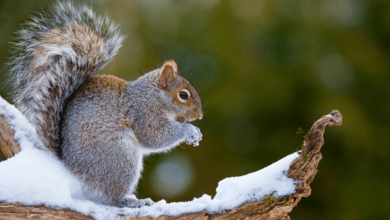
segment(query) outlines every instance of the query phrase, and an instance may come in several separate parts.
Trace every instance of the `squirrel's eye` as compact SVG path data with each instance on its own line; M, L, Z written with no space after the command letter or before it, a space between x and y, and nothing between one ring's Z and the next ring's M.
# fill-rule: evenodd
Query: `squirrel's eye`
M188 100L188 96L187 92L181 91L179 94L180 98L183 100Z
M182 90L178 93L177 94L179 100L183 102L186 102L189 98L191 94L190 93L187 89L180 89Z

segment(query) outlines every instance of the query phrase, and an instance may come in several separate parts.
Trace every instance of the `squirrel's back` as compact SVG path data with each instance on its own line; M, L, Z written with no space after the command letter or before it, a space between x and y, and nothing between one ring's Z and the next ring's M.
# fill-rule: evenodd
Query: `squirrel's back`
M16 106L28 119L36 129L45 147L56 153L59 153L59 136L61 116L71 96L83 82L99 70L114 57L121 45L123 37L119 35L116 25L110 22L108 18L98 16L87 6L76 7L69 1L63 3L59 2L53 7L50 14L43 14L33 18L27 23L26 28L18 32L18 42L13 44L13 56L9 64L11 79L14 83L16 93L14 98Z

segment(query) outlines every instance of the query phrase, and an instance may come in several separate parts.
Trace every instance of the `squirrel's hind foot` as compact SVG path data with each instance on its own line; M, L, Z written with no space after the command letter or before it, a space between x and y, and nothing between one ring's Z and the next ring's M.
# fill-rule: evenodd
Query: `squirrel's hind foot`
M129 195L131 196L127 196L117 205L120 207L138 208L145 206L150 206L154 204L154 200L153 202L150 198L142 199L138 199L133 195Z

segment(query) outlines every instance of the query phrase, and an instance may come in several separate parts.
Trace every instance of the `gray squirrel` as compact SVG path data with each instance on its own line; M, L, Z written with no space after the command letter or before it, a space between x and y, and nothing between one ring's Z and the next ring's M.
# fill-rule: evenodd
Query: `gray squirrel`
M194 87L178 73L175 61L166 61L162 67L149 72L133 81L127 81L111 75L93 75L113 58L121 46L123 38L118 32L118 26L105 17L96 15L87 5L75 7L71 1L56 3L50 13L33 17L23 30L18 32L18 42L13 45L13 56L10 63L10 75L15 86L15 105L27 118L35 128L44 146L57 156L84 184L86 191L90 193L92 199L104 204L130 207L153 204L150 199L136 201L131 195L134 191L140 177L143 165L143 157L152 153L165 152L183 142L197 146L202 138L200 129L188 123L197 119L202 119L203 115L200 98Z

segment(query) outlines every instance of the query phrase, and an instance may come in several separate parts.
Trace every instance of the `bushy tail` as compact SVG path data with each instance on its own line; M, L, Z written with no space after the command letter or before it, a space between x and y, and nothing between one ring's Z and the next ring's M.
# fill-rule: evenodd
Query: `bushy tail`
M44 145L55 153L59 153L59 136L61 115L68 99L75 90L87 79L109 62L117 52L121 45L123 37L119 35L117 26L106 17L97 16L88 6L75 7L72 2L68 1L64 3L57 2L50 14L43 14L33 18L31 22L27 23L26 28L18 32L18 42L13 44L13 56L10 63L10 73L16 89L15 102L17 107L35 127Z

